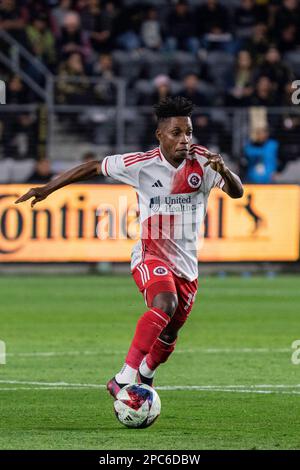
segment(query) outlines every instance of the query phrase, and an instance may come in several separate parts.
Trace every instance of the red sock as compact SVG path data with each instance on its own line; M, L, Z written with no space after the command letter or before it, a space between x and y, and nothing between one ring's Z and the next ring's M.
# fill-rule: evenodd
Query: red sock
M165 312L153 306L151 309L143 314L138 321L134 337L127 355L125 363L137 370L141 362L144 357L150 350L153 344L164 328L168 325L170 318Z
M157 338L150 351L146 357L146 361L147 365L151 370L155 370L159 365L167 361L167 360L174 350L176 343L177 339L172 343L167 343L162 340L159 338Z

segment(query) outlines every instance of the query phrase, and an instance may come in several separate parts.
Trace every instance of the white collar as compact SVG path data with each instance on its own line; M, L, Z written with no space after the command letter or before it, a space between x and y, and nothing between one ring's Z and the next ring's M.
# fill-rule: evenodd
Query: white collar
M174 167L166 158L163 154L161 147L159 145L159 151L161 159L164 163L167 166L171 169L175 171L177 171L182 168L185 164L186 163L186 159L183 160L181 164L177 167Z

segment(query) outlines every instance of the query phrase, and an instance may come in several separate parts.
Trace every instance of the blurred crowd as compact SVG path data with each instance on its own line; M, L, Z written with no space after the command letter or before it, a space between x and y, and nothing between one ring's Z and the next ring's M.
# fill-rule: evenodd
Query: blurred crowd
M121 76L128 79L133 91L130 97L133 104L152 105L162 93L172 92L172 81L176 81L175 92L182 85L183 91L194 99L199 106L215 104L221 104L233 106L259 104L271 106L285 104L287 88L299 66L300 30L300 11L298 0L246 0L221 2L217 0L191 1L186 0L153 2L116 0L2 0L0 7L0 28L8 32L61 79L57 86L57 102L73 104L89 103L115 104L114 88L89 85L86 79L89 75L109 79ZM39 70L32 63L27 65L26 72L36 80L42 80ZM157 75L164 75L169 81L170 89L161 91L159 83L154 82ZM24 92L13 98L20 103L33 99ZM148 89L138 82L143 79L153 80ZM80 78L80 82L63 82L66 76ZM198 92L202 81L204 93ZM211 93L206 93L205 84Z
M116 0L2 0L0 7L0 28L7 32L43 63L56 77L55 98L56 104L71 105L85 104L115 106L117 98L117 88L114 80L121 76L127 82L126 104L131 106L151 106L160 99L169 95L180 94L189 98L197 105L198 111L195 115L195 138L204 145L214 144L218 149L220 141L228 142L226 124L212 120L210 114L204 110L216 106L236 107L255 106L271 107L291 106L292 83L300 72L300 8L298 0L233 0L229 1L211 0L154 0L150 1ZM291 139L300 132L300 117L284 114L274 122L269 123L271 128L281 129L276 138L283 149L288 146L293 158L299 157L299 145L290 146ZM33 103L40 100L17 76L8 74L7 102L17 104ZM13 123L6 122L6 128L14 132L19 128L26 128L27 135L36 133L35 124L25 115L20 117ZM148 121L139 144L152 145L155 122L146 114L141 114L141 122ZM24 72L41 86L45 86L44 77L34 62L24 63ZM4 140L7 154L12 139L7 129ZM109 143L101 140L103 132L97 137L97 132L93 133L94 144ZM261 129L265 140L270 139L268 126L263 125ZM276 164L279 170L285 166L283 159ZM250 160L248 147L245 151L245 158ZM1 50L5 50L6 45L0 41ZM98 78L93 83L88 78L92 76ZM245 166L245 172L250 179L250 174ZM282 151L277 149L278 159Z

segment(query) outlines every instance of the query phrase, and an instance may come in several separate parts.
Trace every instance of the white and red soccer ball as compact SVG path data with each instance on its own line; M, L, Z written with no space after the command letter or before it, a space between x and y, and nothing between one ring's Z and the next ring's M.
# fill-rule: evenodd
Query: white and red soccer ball
M145 428L153 424L160 414L161 408L161 402L158 394L153 388L145 384L129 384L121 389L117 395L114 404L114 408L117 419L124 425L131 428Z

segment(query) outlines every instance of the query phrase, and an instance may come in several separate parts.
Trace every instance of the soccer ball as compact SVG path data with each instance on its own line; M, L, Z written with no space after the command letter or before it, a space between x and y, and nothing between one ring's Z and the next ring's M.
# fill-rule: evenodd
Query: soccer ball
M153 424L160 414L161 408L161 402L158 394L153 388L145 384L129 384L121 389L117 395L114 404L114 408L117 419L124 425L131 428L145 428Z

